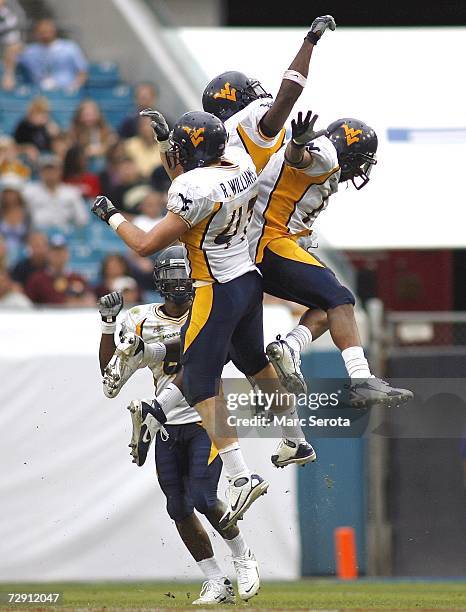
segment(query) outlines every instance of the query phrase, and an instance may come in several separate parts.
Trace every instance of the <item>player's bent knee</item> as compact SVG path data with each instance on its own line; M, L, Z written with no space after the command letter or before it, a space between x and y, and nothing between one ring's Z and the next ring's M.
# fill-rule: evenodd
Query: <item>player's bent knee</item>
M195 508L200 514L207 515L217 506L219 500L215 494L211 494L207 492L201 490L199 491L191 493L193 502Z
M188 517L193 513L193 507L188 501L185 496L179 495L167 497L167 511L171 519L178 523L184 520Z
M355 306L355 298L352 292L347 288L341 285L341 290L337 292L333 299L329 305L328 309L343 305L350 305Z

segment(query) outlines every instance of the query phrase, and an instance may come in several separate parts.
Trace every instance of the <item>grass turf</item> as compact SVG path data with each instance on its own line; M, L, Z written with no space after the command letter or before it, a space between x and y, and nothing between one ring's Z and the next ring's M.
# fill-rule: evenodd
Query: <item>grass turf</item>
M258 595L247 604L237 598L237 606L251 610L256 609L413 609L466 609L466 581L434 582L424 581L375 581L363 580L352 582L313 579L287 583L275 582L264 583ZM45 610L82 609L139 609L148 608L159 610L170 608L188 608L199 593L200 583L158 583L142 582L138 583L86 583L0 584L1 610L41 608ZM32 593L63 592L62 606L31 604L27 606L17 604L5 605L5 593Z

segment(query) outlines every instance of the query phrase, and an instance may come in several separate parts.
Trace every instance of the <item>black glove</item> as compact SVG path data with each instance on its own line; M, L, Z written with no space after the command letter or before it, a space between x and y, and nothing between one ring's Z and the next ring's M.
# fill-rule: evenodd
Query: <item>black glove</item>
M324 15L316 18L312 23L311 28L306 37L312 44L316 45L325 31L329 29L333 31L336 29L336 24L334 18L330 15Z
M299 147L304 147L307 143L324 135L328 137L342 125L343 121L334 127L330 132L326 129L315 131L314 128L315 123L318 118L318 115L312 116L312 111L308 111L303 121L302 117L302 113L298 112L297 120L291 120L292 136L292 140L295 145Z
M96 197L96 199L92 205L91 210L95 215L108 224L110 217L114 214L118 213L118 211L107 197L100 195Z
M156 141L161 142L167 141L169 138L170 130L168 125L163 115L158 111L149 108L141 111L139 116L149 117L151 120L151 125L154 131L154 137Z
M101 315L102 320L106 323L112 323L116 322L117 316L123 307L124 302L122 292L116 291L99 298L97 303L99 311Z

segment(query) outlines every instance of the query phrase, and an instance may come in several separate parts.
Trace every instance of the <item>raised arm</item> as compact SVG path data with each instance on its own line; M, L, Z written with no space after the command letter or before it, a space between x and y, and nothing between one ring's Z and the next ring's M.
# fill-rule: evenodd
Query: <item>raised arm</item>
M323 33L328 29L335 30L336 26L334 18L328 14L315 19L298 53L285 73L278 93L271 107L262 119L259 126L262 133L267 137L271 138L277 135L283 127L290 114L293 107L300 95L306 83L308 74L310 61L314 47L320 39Z
M100 315L102 320L101 327L101 337L99 349L99 362L102 375L106 367L110 361L114 353L116 346L114 340L114 336L116 329L116 320L117 316L123 307L123 296L121 292L116 291L100 298L97 303Z
M339 122L331 131L324 129L316 131L314 127L319 115L312 115L312 111L308 111L304 120L300 111L296 118L291 121L292 137L287 145L285 152L285 160L287 164L298 169L304 169L309 167L312 163L312 141L322 136L329 136L341 126Z
M154 227L148 232L143 231L127 220L118 211L107 197L103 196L98 196L94 202L91 209L94 214L111 226L125 243L129 247L141 256L148 256L157 252L170 245L181 237L188 229L187 223L178 215L169 211L163 219Z

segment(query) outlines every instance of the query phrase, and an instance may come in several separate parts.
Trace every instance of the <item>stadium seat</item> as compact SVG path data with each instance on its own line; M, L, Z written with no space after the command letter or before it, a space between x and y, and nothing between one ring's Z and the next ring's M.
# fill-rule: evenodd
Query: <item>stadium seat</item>
M28 106L34 95L34 90L28 86L21 86L13 91L0 91L0 126L3 133L12 134L17 124L25 114Z
M107 88L115 86L120 82L120 78L119 69L117 64L111 61L107 62L91 63L89 67L88 79L86 84L86 88L89 89L102 87Z
M128 105L133 105L133 95L132 88L127 85L121 84L115 87L96 89L88 89L87 94L97 102L101 107L105 107L107 109L118 109L123 108L128 109Z

